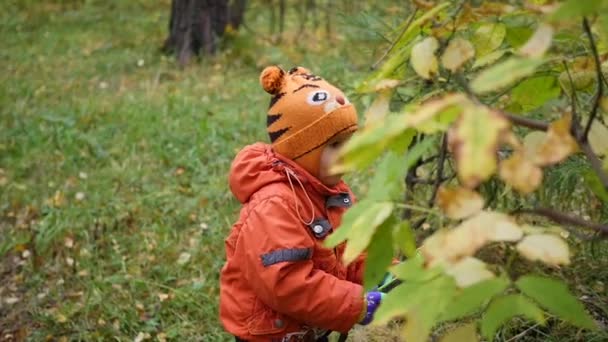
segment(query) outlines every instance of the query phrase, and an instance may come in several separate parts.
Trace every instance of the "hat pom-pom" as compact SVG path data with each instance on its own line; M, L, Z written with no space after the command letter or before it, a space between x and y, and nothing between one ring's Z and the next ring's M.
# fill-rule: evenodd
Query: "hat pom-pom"
M276 94L279 92L283 85L285 73L280 67L276 66L270 66L265 68L262 72L260 76L260 83L264 90L270 94Z

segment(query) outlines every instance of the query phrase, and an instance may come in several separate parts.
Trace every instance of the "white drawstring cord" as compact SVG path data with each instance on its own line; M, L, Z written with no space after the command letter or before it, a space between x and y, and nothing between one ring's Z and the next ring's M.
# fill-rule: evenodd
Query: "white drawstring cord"
M306 190L302 183L292 170L286 167L284 168L287 176L292 192L294 199L296 207L296 212L298 217L304 224L309 225L314 222L315 215L315 211L313 203L306 191ZM292 174L293 175L301 187L309 203L312 210L310 222L306 222L301 216L299 210L299 202L297 197L295 191L291 178Z

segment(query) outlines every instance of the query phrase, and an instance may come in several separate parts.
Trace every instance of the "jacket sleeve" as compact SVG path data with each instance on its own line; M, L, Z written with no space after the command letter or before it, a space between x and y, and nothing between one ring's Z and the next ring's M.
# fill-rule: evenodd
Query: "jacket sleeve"
M311 259L315 243L286 200L276 195L257 204L250 212L241 231L237 244L237 253L243 253L239 257L244 263L243 268L246 279L258 297L268 306L278 312L315 327L343 332L348 331L358 320L364 305L362 286L346 280L342 280L314 267Z
M363 253L354 260L347 268L347 280L359 284L363 284L364 270L365 262L367 254Z

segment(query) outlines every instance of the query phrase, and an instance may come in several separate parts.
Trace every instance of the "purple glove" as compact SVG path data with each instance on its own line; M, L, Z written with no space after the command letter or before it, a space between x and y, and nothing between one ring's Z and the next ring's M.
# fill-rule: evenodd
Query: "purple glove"
M370 324L374 317L375 311L376 311L385 295L386 294L379 292L373 291L367 293L365 298L367 306L364 318L358 324L365 325Z

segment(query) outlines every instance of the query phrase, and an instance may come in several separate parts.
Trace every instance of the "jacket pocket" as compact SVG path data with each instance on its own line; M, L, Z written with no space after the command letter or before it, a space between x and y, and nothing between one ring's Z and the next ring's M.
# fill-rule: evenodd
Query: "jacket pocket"
M262 302L256 298L254 306L253 314L248 323L248 329L250 334L255 336L264 335L273 335L282 334L287 328L288 322L284 316L268 307Z

